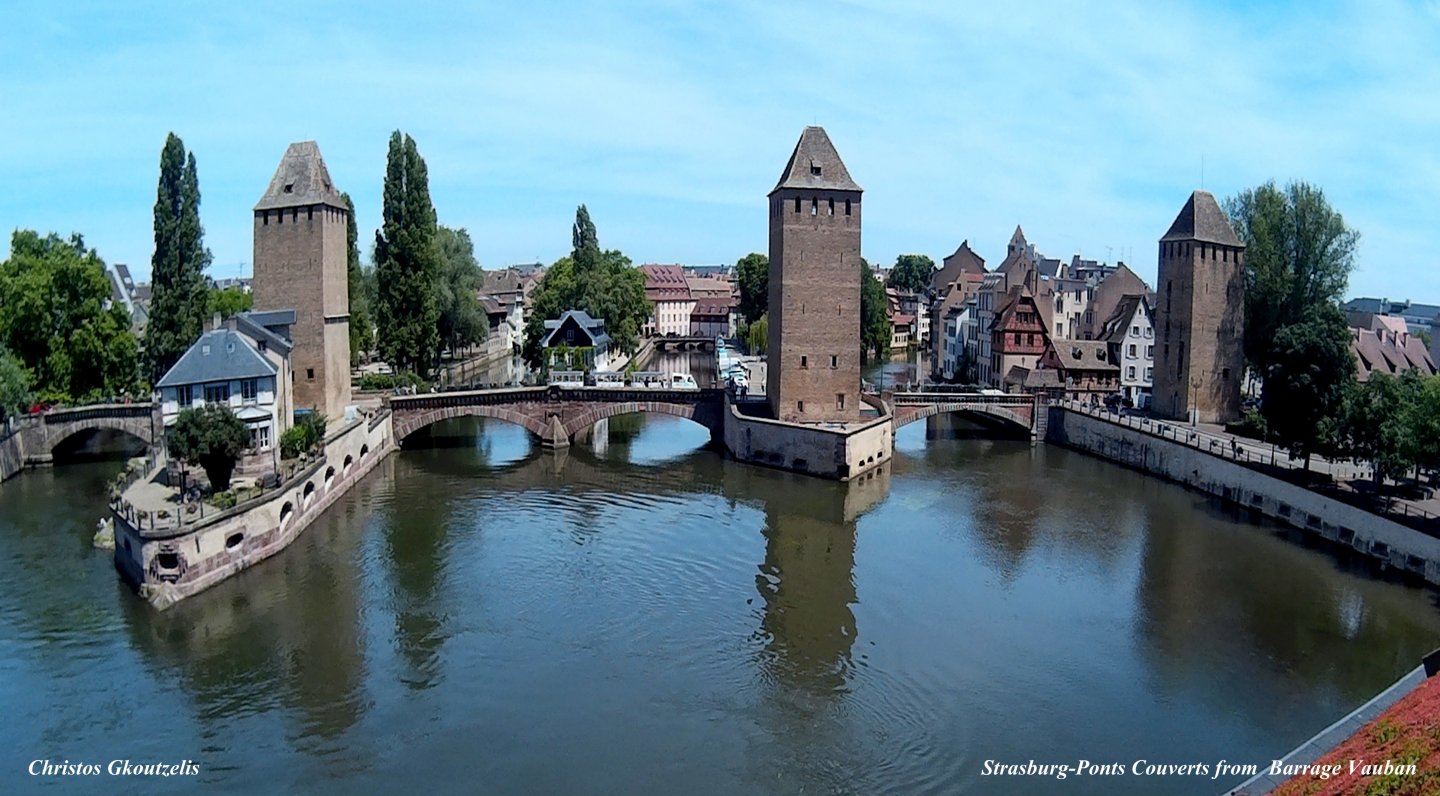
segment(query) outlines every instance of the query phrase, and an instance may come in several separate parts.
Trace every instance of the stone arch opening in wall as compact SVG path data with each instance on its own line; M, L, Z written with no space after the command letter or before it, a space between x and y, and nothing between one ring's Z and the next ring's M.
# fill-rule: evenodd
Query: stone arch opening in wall
M353 455L347 454L343 461L341 471L342 476L348 475L353 463Z
M282 528L294 517L294 508L293 503L287 501L287 502L283 504L280 514L279 523Z
M336 468L332 465L327 467L324 477L324 483L327 490L331 487L336 475Z
M723 417L719 411L712 412L709 407L701 404L680 404L664 402L597 404L566 422L564 426L565 433L570 437L593 426L600 421L619 416L633 414L663 414L688 420L704 428L714 434L719 428L719 423L723 422Z
M308 507L316 491L316 487L313 481L307 483L303 491L301 502L302 507Z
M360 458L363 459L365 458L369 451L368 444L362 444L362 447L359 453Z

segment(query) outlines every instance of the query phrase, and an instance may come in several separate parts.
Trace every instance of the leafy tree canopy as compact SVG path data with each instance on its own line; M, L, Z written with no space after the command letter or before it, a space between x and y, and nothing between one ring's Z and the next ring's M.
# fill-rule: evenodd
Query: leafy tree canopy
M138 345L125 307L111 302L112 287L100 257L76 234L66 241L53 233L43 238L33 231L21 230L13 233L10 258L0 265L0 345L8 349L30 373L33 389L42 399L78 403L138 389Z
M740 293L740 301L739 308L745 320L753 324L768 312L769 263L768 256L757 253L750 253L741 258L736 265L737 277Z
M376 234L375 254L378 292L375 313L378 347L381 355L395 369L413 372L424 378L429 376L439 348L439 307L435 294L435 285L440 269L439 255L436 243L438 224L428 188L428 172L413 139L395 130L390 139L383 193L383 224Z
M0 346L0 420L24 413L31 402L30 375L20 360Z
M228 489L236 460L250 444L249 434L244 424L228 407L220 405L208 405L198 408L188 408L181 410L167 436L167 448L172 455L204 469L213 489L217 491Z
M1348 227L1340 213L1331 207L1320 189L1304 182L1292 182L1281 189L1272 181L1225 200L1225 209L1238 236L1245 245L1245 349L1247 360L1259 373L1267 372L1275 339L1282 328L1301 322L1321 306L1338 302L1345 291L1360 233Z
M905 254L899 256L889 274L887 282L888 286L901 290L919 293L929 288L936 267L932 259L927 255Z
M249 311L253 306L253 296L240 288L236 287L224 288L212 287L208 293L207 309L210 314L219 313L222 318L228 318L238 313Z
M861 324L862 360L867 360L872 355L877 358L889 356L891 337L887 298L884 285L875 277L875 273L867 261L861 258Z
M358 364L375 345L375 332L371 310L373 304L372 291L366 284L367 278L373 278L373 269L368 273L362 268L358 243L358 231L353 201L348 193L342 193L347 210L347 279L349 314L349 339L352 365Z
M452 351L485 340L488 328L487 319L478 297L483 279L483 274L474 254L472 241L466 229L452 229L443 225L438 227L437 240L440 265L435 291L439 314L439 340Z
M209 284L204 275L212 256L203 243L203 231L199 216L200 194L194 153L187 154L181 140L171 132L162 150L154 216L155 249L152 260L152 296L145 339L150 378L153 384L167 371L202 333L209 308Z
M1306 320L1281 328L1267 356L1269 364L1261 408L1273 437L1295 456L1304 458L1307 466L1312 453L1325 453L1338 443L1344 421L1346 394L1355 379L1355 366L1349 348L1350 336L1343 313L1334 304L1320 304Z

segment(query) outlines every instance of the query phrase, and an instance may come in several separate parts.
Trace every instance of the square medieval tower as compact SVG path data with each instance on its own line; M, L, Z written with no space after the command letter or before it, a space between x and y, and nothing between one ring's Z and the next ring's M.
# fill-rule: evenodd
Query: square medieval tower
M861 189L852 179L824 129L813 125L804 130L775 188L769 194L769 312L767 394L772 414L777 419L794 422L844 421L859 418L861 333L860 298Z
M1195 191L1159 244L1159 264L1155 318L1156 350L1152 410L1162 417L1211 423L1226 423L1239 417L1241 384L1244 373L1243 333L1244 315L1244 247L1211 193Z
M335 189L316 142L308 141L289 145L264 195L254 208L254 250L253 283L254 306L257 311L293 309L297 318L291 330L294 406L298 409L313 408L333 420L340 418L351 398L349 360L347 238L348 210L339 192Z

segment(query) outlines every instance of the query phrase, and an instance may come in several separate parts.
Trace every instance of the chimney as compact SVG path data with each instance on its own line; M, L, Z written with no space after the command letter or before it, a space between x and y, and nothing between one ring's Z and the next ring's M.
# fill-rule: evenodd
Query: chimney
M212 315L212 329L217 330L221 328L223 319L221 313L217 311Z

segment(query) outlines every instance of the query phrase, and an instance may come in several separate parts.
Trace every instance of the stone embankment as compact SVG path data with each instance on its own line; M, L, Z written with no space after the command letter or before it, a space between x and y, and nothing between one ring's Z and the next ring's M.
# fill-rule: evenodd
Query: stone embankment
M1434 585L1440 585L1440 538L1273 476L1256 467L1162 433L1165 426L1136 427L1106 416L1063 406L1051 406L1046 441L1083 451L1193 488L1260 516L1304 531L1376 559L1384 565L1408 572Z

